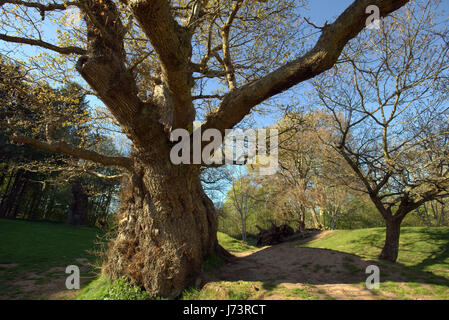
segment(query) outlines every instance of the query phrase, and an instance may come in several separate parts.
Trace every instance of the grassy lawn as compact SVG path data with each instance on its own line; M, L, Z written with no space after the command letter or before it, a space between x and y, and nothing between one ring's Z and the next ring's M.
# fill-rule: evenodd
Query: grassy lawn
M89 267L89 263L94 261L95 257L87 252L93 250L95 241L99 232L96 228L84 227L74 227L62 224L43 222L35 222L4 219L0 219L0 297L5 299L46 298L45 291L57 288L65 289L65 268L69 265L76 265L80 267L82 284L88 282L94 273L93 267Z
M316 240L308 241L302 241L289 245L295 247L318 249L314 254L316 258L327 252L330 256L342 257L338 265L332 265L332 260L325 261L321 264L314 262L304 262L300 266L298 271L310 276L314 275L333 278L334 282L319 281L312 284L306 281L297 283L274 272L266 272L272 279L263 281L247 280L229 281L217 279L208 282L201 288L190 288L184 292L182 299L210 299L241 300L266 299L298 299L305 300L328 299L356 299L360 298L377 299L434 299L449 300L449 228L426 228L406 227L401 230L401 236L399 258L397 263L392 263L376 260L384 244L385 232L384 228L378 228L354 230L338 230ZM364 281L360 282L360 279L365 279L363 260L380 267L380 289L366 290ZM231 252L237 253L255 249L255 247L237 240L225 234L219 234L218 238L221 245Z
M439 228L405 227L401 229L399 254L397 262L418 271L429 272L438 276L449 278L449 228L445 227ZM385 229L381 228L368 228L370 229L346 230L337 230L323 238L308 242L301 243L300 246L305 247L329 249L353 254L370 259L376 259L380 252L384 244L385 234Z
M299 299L303 300L360 298L389 299L449 299L449 262L448 258L449 228L403 228L399 260L396 264L376 260L382 247L385 233L382 228L347 231L346 230L336 231L320 239L290 245L306 248L326 249L331 255L342 256L341 266L333 266L331 260L324 264L301 263L298 270L306 275L315 274L324 276L333 274L334 278L343 280L335 283L315 283L301 282L295 283L274 271L269 272L262 269L255 272L260 275L267 274L268 280L250 280L245 279L234 281L220 279L219 269L225 265L217 256L210 257L203 265L203 277L208 280L199 287L192 287L185 289L180 299L189 300L244 300L267 299ZM137 288L117 282L113 283L100 278L86 287L78 299L141 299L145 297ZM381 287L370 291L365 288L365 282L348 281L342 279L357 279L362 272L359 263L364 260L368 260L381 267ZM251 251L259 248L219 232L217 236L220 244L229 251L235 254ZM351 297L337 292L342 288L346 292L352 293ZM394 273L403 278L399 281L395 279ZM318 250L314 254L319 256L323 252ZM334 268L338 268L337 274L334 273Z
M200 287L191 287L185 290L180 299L229 299L236 300L259 299L339 299L338 291L352 292L352 299L360 294L381 299L449 299L449 228L422 228L406 227L402 229L398 263L392 263L376 260L384 243L385 231L381 228L334 231L316 240L296 242L280 246L257 248L251 243L240 241L220 232L217 236L220 244L229 251L244 258L239 258L240 264L224 264L218 256L212 256L204 262L201 277L204 281ZM0 219L0 299L104 299L109 300L128 299L132 300L147 299L148 295L139 288L128 284L122 279L112 282L103 278L97 279L99 270L92 267L96 257L88 252L95 249L99 233L98 229L83 227L73 227L62 224ZM367 260L381 268L381 287L368 293L360 279L366 276L361 268ZM77 265L81 268L82 290L74 292L65 289L65 268L69 265ZM281 269L286 270L296 269L292 274L282 274ZM228 267L227 280L220 272ZM289 248L293 249L292 254L281 256ZM233 275L238 275L235 280L230 279ZM264 270L263 263L269 268ZM336 281L321 280L328 278Z
M376 260L383 246L385 237L385 228L376 228L353 230L337 230L320 239L300 242L298 246L303 247L327 249L356 255L368 259L376 261L381 269L381 285L378 293L390 293L401 299L412 299L416 296L439 299L449 299L449 228L403 227L401 231L399 254L397 264ZM399 273L406 280L402 281L395 281L387 280L382 282L382 275L387 276L388 272L383 274L382 270L389 269ZM348 271L352 266L351 262L347 261Z

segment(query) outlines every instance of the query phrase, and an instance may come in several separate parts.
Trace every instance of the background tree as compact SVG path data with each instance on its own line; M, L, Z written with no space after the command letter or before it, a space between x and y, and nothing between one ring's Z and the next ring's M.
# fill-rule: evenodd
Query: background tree
M332 115L335 127L339 134L338 141L333 146L344 158L364 187L360 191L366 192L386 222L386 240L380 258L396 262L398 253L400 226L406 215L430 201L445 198L448 194L449 181L448 152L448 116L447 91L441 90L447 80L449 63L448 56L449 48L440 35L448 35L447 24L439 24L435 14L438 10L439 1L417 1L400 14L394 14L391 23L383 24L379 32L362 34L359 41L350 43L345 50L340 63L314 83L315 93L318 98L318 103Z
M25 69L21 65L1 56L0 73L1 77L0 88L2 102L0 116L2 127L0 131L0 165L4 168L0 184L1 203L0 208L0 216L12 218L31 219L43 219L57 221L63 221L67 219L70 224L95 224L97 219L88 216L89 197L100 196L99 191L106 187L113 188L110 182L100 178L102 174L91 171L93 166L65 155L60 155L22 145L8 145L8 137L13 132L34 135L44 138L53 139L56 135L75 145L82 145L86 144L114 152L114 148L110 141L98 134L94 134L88 125L90 118L87 113L88 106L77 84L69 83L59 90L53 89L42 83L31 84L27 82ZM76 223L67 213L70 203L73 208L85 208L81 210L69 210L80 217ZM83 190L87 180L86 173L96 176L90 182L91 190ZM44 96L49 106L42 106L40 101L36 101L36 96ZM72 191L69 184L75 187ZM99 172L106 169L100 168Z
M239 217L242 238L243 242L247 240L247 222L250 215L256 207L258 202L265 200L262 195L258 194L257 190L259 187L256 180L254 178L251 173L245 172L243 167L239 166L234 170L230 170L229 174L231 182L231 188L228 193L228 198L231 205Z
M335 229L340 215L349 201L348 195L348 188L342 182L340 177L346 175L345 183L354 183L353 174L343 158L329 145L329 141L333 140L338 133L333 127L329 115L314 107L300 108L294 109L290 107L279 122L275 125L279 133L279 170L277 175L265 177L265 185L271 185L272 192L270 194L271 201L275 203L273 210L278 213L284 223L296 225L298 231L303 232L306 227Z
M430 227L435 227L446 226L448 225L447 204L447 199L440 199L432 201L426 203L421 207L417 209L418 215L425 224Z
M151 296L178 296L191 278L199 272L202 260L214 251L221 251L216 239L217 223L213 204L203 191L200 181L200 165L173 165L170 160L170 134L173 129L183 128L192 131L192 122L202 114L202 129L215 128L222 133L238 124L255 106L303 81L310 79L333 66L347 42L356 36L366 25L368 5L378 5L382 18L403 6L408 0L357 0L332 23L325 26L316 42L304 50L301 39L303 27L298 1L228 1L108 0L82 0L70 2L33 2L17 0L0 1L2 18L0 40L40 47L60 54L65 57L45 54L30 62L39 67L38 76L64 81L72 69L63 67L76 60L76 70L91 88L90 92L102 100L132 143L132 151L129 157L104 155L91 149L72 146L65 142L48 140L44 142L34 137L19 135L12 137L14 141L50 151L63 152L86 160L125 168L132 175L121 203L119 233L111 248L105 273L114 278L126 276L134 283L144 286ZM80 25L67 27L66 20L60 20L70 5L80 10L82 19ZM57 41L45 34L42 20L55 24ZM205 85L204 79L211 79L222 85L217 89ZM287 52L295 52L294 57L288 57Z
M322 142L332 138L332 133L327 124L326 116L316 110L310 111L298 110L287 113L276 126L280 133L279 152L279 172L281 179L284 183L280 185L280 190L284 190L283 197L278 197L281 201L280 205L287 206L287 210L293 210L297 218L297 227L298 231L303 232L306 226L305 222L307 213L311 218L314 227L319 229L320 225L318 219L316 207L319 202L316 198L319 194L319 190L323 190L323 184L330 181L330 174L324 172L330 168L329 161L337 162L334 151L326 144ZM326 179L322 179L324 174L326 174Z

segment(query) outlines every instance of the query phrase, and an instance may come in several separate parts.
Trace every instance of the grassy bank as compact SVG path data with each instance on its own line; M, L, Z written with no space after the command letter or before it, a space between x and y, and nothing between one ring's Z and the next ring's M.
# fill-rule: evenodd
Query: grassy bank
M417 271L429 273L438 276L449 278L449 228L445 227L439 228L411 227L403 227L401 231L399 253L397 263L405 266ZM376 260L384 245L385 233L385 228L368 228L370 229L347 230L335 230L325 237L312 241L299 243L303 247L328 249L353 254L362 257Z

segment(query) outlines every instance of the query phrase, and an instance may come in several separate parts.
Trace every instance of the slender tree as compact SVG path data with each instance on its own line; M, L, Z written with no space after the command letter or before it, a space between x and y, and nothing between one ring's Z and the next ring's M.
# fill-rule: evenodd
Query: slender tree
M359 190L367 193L385 221L386 227L386 241L379 258L393 261L397 260L401 224L406 215L430 201L448 197L449 185L448 141L449 135L447 93L443 88L447 83L449 68L449 48L444 40L448 33L447 24L439 24L436 15L440 1L417 1L401 14L395 14L392 22L382 26L378 33L362 35L359 42L353 42L346 47L342 60L330 73L313 82L318 103L333 116L334 126L339 133L337 142L332 145L344 158L355 174L362 186Z

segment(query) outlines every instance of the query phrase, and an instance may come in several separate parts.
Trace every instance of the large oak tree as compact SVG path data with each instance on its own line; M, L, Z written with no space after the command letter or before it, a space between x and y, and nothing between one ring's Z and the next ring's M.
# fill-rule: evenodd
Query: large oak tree
M177 296L188 282L200 271L202 260L213 252L220 251L216 237L217 225L214 206L203 190L200 181L200 165L173 165L169 155L173 144L170 140L171 131L182 127L192 132L192 123L202 111L204 118L201 129L216 128L222 133L238 124L254 107L292 87L329 69L334 65L346 44L366 26L368 5L377 5L381 18L405 5L408 0L356 0L333 22L322 27L315 43L306 50L295 52L288 56L288 50L276 49L285 42L291 41L300 31L294 16L300 1L246 1L217 0L213 1L125 0L32 1L18 0L1 0L2 17L0 40L40 47L77 61L76 70L91 88L91 92L101 99L132 143L132 151L129 157L109 156L72 146L63 141L56 140L38 141L32 137L16 135L12 137L14 141L96 162L125 168L130 174L129 184L122 200L118 235L112 244L105 272L113 278L127 276L131 281L144 287L151 296ZM58 43L52 43L44 37L37 18L51 20L56 14L75 7L80 9L83 22L81 26L62 34ZM226 85L212 94L203 94L204 80L213 78ZM43 75L48 75L48 70L42 69ZM39 65L36 59L33 66Z

